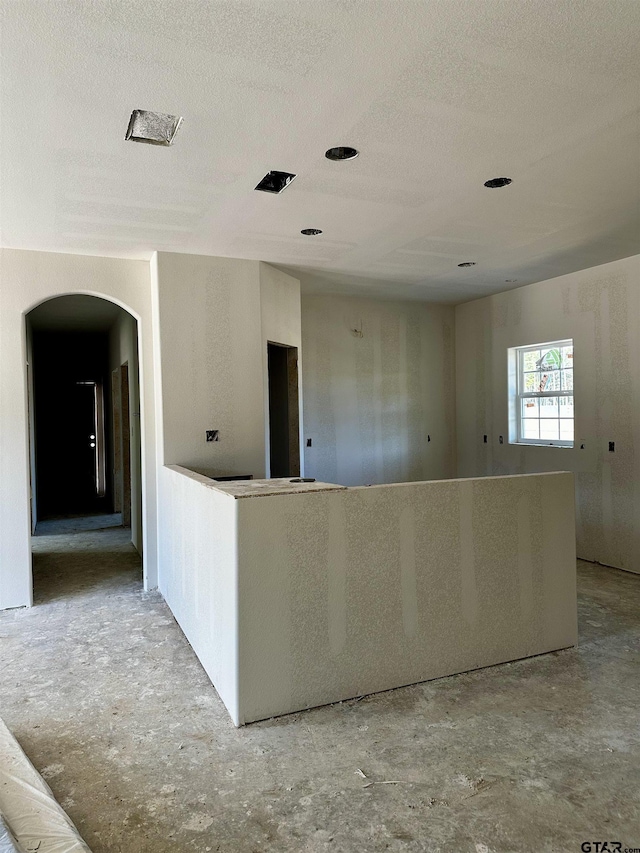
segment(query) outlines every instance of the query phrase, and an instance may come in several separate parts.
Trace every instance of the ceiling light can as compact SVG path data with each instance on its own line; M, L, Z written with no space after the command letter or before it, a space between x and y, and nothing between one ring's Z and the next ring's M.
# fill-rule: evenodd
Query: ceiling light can
M512 183L512 179L507 177L497 177L484 182L484 186L488 188L501 188L509 185Z
M325 157L330 160L339 161L352 160L359 156L359 151L353 147L343 146L336 146L328 149L325 153Z
M280 194L295 178L297 174L274 170L269 171L255 187L257 191Z
M307 236L315 236L319 235L323 233L321 229L311 228L304 228L306 229L302 229L300 233Z
M477 262L466 261L468 262L462 262L458 264L458 267L462 267L462 268L475 266Z

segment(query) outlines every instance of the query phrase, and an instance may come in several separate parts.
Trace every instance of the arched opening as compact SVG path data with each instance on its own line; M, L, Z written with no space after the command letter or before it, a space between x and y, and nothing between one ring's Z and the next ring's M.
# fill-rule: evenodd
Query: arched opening
M142 485L138 322L132 314L110 300L91 295L73 294L51 298L32 309L26 316L26 330L34 603L61 597L81 587L105 585L123 569L141 575L140 558L142 551Z

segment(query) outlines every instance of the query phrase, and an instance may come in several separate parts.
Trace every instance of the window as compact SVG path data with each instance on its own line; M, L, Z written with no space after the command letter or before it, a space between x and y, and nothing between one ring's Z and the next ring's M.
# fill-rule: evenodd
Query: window
M573 383L574 353L572 340L562 341L515 348L512 352L512 388L515 392L512 396L512 422L515 427L510 438L512 443L534 444L573 447L574 439L574 412Z

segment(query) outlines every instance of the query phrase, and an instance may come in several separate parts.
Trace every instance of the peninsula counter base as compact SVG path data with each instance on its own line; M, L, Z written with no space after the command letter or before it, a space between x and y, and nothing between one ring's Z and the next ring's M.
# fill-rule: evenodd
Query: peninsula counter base
M348 488L330 484L288 484L284 481L247 481L241 487L215 482L174 465L162 469L163 502L160 589L237 725L572 646L577 643L575 535L573 475L565 472Z

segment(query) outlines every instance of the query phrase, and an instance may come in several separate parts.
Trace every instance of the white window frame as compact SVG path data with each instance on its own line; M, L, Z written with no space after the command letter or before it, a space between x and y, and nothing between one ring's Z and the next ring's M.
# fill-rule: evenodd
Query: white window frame
M573 339L534 344L521 347L516 347L511 350L514 357L515 386L512 395L512 410L515 416L515 433L510 440L512 444L573 448L575 443L575 404L574 389L565 391L559 390L531 392L525 392L523 388L523 361L525 353L532 351L573 346ZM526 438L522 437L522 401L526 399L539 399L547 397L571 397L574 402L574 441Z

